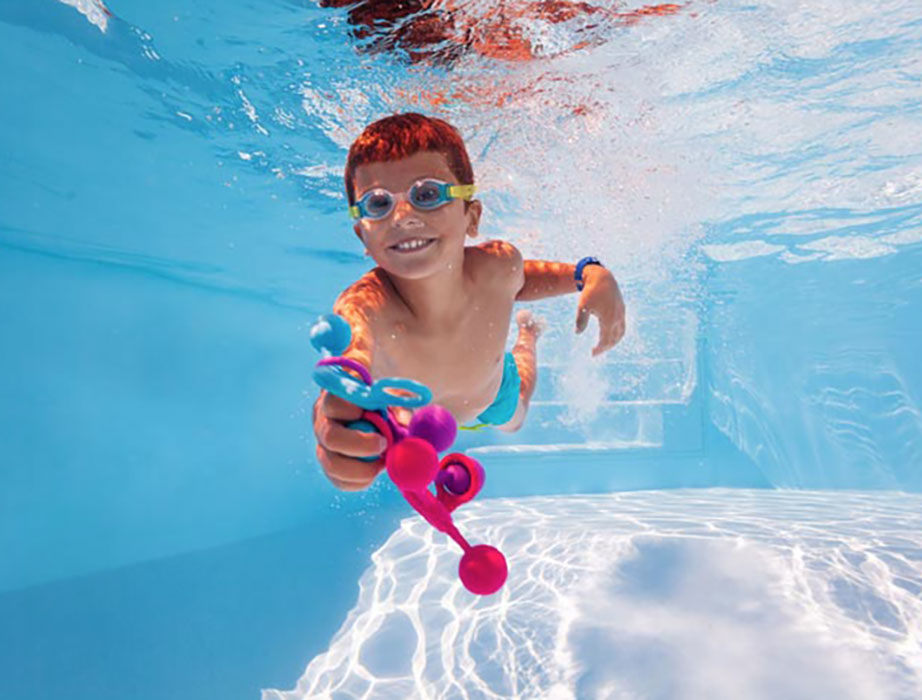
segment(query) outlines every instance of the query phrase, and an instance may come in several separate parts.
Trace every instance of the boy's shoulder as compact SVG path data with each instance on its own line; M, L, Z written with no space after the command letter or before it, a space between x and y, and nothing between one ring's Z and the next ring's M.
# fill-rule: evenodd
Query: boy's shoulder
M507 241L499 239L492 239L473 246L468 246L467 251L472 252L477 251L477 253L495 260L506 261L520 261L522 258L520 251L512 244Z
M521 252L512 244L506 241L495 239L473 246L468 246L465 250L471 266L472 276L476 279L488 282L498 282L504 286L507 284L517 292L524 283L524 264Z
M387 285L384 271L376 267L365 274L341 292L334 303L333 308L334 312L343 315L358 313L365 317L366 321L370 320L386 307L388 298Z

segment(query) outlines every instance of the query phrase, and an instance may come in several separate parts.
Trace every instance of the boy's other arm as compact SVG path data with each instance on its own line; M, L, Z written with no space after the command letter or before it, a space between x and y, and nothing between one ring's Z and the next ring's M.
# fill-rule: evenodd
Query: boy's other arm
M577 291L576 283L574 279L575 265L567 263L535 260L523 260L524 283L516 297L516 301L532 301L572 293ZM588 277L587 272L591 266L587 266L584 270L584 280Z
M582 333L587 326L590 314L598 317L600 332L599 341L592 351L595 356L610 349L620 341L625 331L625 306L616 280L609 270L599 265L588 265L583 268L583 287L578 304L576 323L576 333ZM575 265L567 263L532 260L524 260L524 283L516 297L516 301L532 301L579 291L574 278Z

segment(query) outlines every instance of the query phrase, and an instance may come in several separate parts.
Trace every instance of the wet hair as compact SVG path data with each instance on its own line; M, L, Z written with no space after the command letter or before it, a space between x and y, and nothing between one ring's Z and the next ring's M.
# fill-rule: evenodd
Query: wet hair
M473 184L474 178L471 163L462 138L457 129L440 119L413 112L393 115L371 123L353 143L349 149L345 171L345 184L349 205L355 204L355 190L354 177L356 168L365 164L387 162L407 158L419 152L431 151L443 154L450 170L457 180L457 184Z

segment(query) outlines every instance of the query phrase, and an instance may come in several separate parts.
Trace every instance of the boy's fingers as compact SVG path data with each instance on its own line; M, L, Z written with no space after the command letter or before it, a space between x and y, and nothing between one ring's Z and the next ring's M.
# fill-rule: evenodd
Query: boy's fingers
M342 481L328 475L328 478L335 487L342 491L353 492L365 490L370 486L370 482L366 484L362 483L354 483Z
M377 456L385 449L387 444L385 438L377 432L364 432L352 429L337 421L328 419L320 425L317 434L319 442L327 449L335 453L339 453L348 457L366 457Z
M617 322L609 322L601 325L599 343L592 349L592 355L595 356L613 348L619 341L624 333L624 324Z
M350 421L359 419L363 412L362 408L343 399L329 392L323 392L324 394L320 402L322 412L328 417L337 420Z
M336 487L342 490L355 491L367 488L374 480L383 467L381 464L364 462L346 457L329 451L318 445L317 450L317 456L327 476Z
M580 306L577 311L576 328L576 333L582 333L587 326L591 312L588 308Z
M592 351L592 355L596 356L610 349L614 344L607 339L600 335L599 341Z

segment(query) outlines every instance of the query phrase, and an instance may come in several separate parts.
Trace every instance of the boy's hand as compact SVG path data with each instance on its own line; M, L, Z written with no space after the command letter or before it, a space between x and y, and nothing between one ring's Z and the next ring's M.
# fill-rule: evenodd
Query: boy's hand
M598 318L600 331L599 341L592 351L592 355L596 356L614 347L623 337L625 330L625 306L615 278L606 268L596 265L585 266L583 273L584 286L579 299L576 323L576 333L582 333L587 326L591 314Z
M325 391L321 391L313 409L313 425L317 443L317 456L328 478L337 488L348 491L363 490L369 486L384 467L384 462L380 459L374 462L366 462L355 458L375 456L384 451L386 444L384 437L377 433L368 433L347 428L346 424L360 418L363 412L361 408Z

